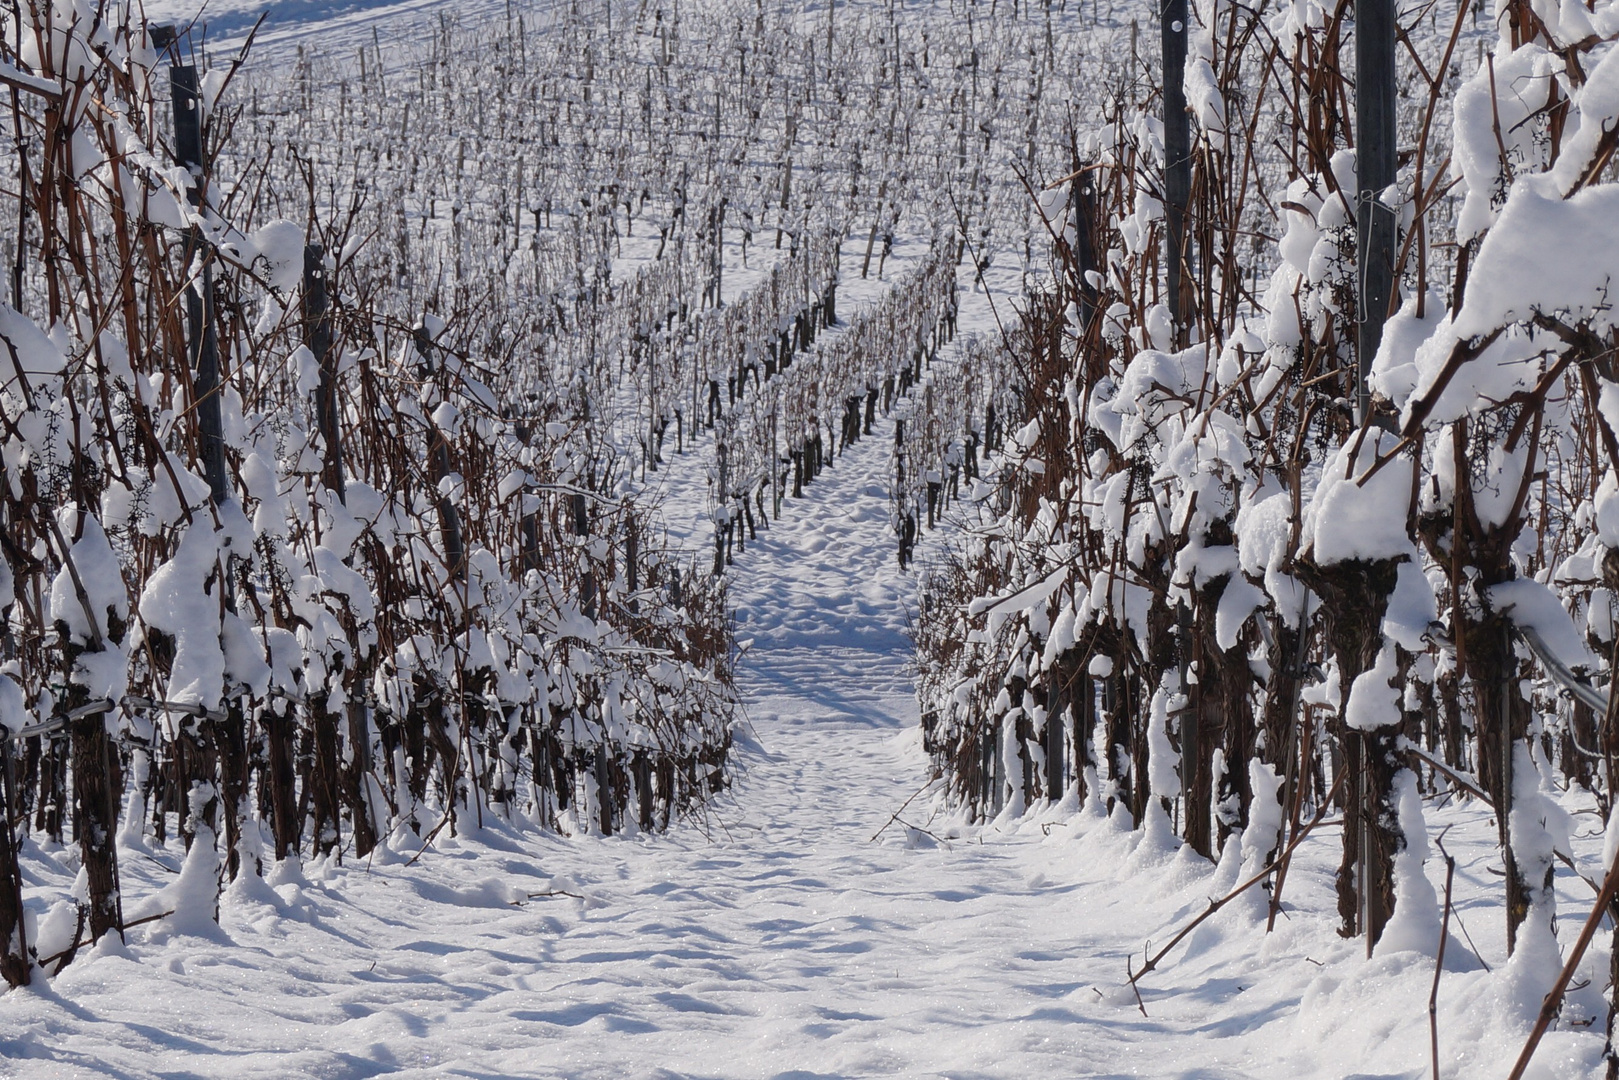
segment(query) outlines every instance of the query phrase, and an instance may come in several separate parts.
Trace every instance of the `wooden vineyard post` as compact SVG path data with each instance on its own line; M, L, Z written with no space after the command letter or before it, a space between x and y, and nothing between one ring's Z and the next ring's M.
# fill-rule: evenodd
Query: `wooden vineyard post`
M636 787L638 824L643 831L650 832L656 829L652 763L646 748L636 748L632 761L632 766Z
M902 416L895 420L894 437L894 452L897 469L897 482L902 488L906 480L904 450L904 439L905 420Z
M315 357L320 373L316 391L315 414L322 452L321 482L342 502L346 502L336 399L336 367L333 353L323 246L311 244L305 246L303 268L303 328L305 345ZM343 783L350 780L340 762L337 714L322 700L315 700L310 711L313 763L306 785L313 790L310 798L314 851L324 854L339 850L341 838L340 809ZM351 804L357 855L364 857L374 846L374 839L358 793L364 778L356 776ZM362 711L357 723L353 710L358 703L351 701L349 720L353 757L358 770L362 759L359 739L367 731ZM273 757L291 754L291 748L274 746L278 742L290 739L289 724L276 724L269 728ZM290 783L285 798L290 800Z
M729 488L729 460L728 449L723 441L716 446L716 458L718 474L714 520L715 532L715 557L713 576L717 577L723 574L726 566L731 560L727 552L729 528L728 519L724 515L728 508Z
M1167 299L1174 323L1176 347L1184 347L1191 318L1190 303L1192 292L1185 279L1189 262L1186 250L1186 216L1190 191L1190 127L1184 88L1184 70L1187 51L1187 0L1163 0L1160 22L1163 63L1166 239L1165 252Z
M1520 739L1526 737L1528 725L1516 686L1518 675L1513 633L1510 623L1502 619L1500 625L1491 629L1499 638L1499 654L1501 661L1497 670L1497 731L1499 760L1495 769L1497 786L1493 793L1505 872L1508 955L1515 953L1519 930L1528 916L1533 888L1544 883L1527 883L1514 848L1511 820L1515 798L1515 749Z
M14 824L16 818L13 740L8 732L0 731L0 815L0 894L0 975L12 987L28 985L31 975L23 900L23 883L18 860L19 851Z
M1393 0L1355 0L1356 69L1356 98L1355 105L1357 180L1356 213L1357 237L1356 300L1358 377L1356 403L1356 422L1364 422L1370 406L1369 376L1391 303L1398 236L1397 210L1383 201L1380 195L1397 180L1397 136L1395 120L1395 12Z
M1179 684L1183 691L1191 690L1190 704L1181 711L1180 720L1179 766L1183 796L1182 835L1188 846L1207 859L1217 854L1212 833L1211 799L1213 780L1211 743L1217 734L1212 725L1205 725L1197 690L1202 686L1192 687L1190 676L1195 646L1192 613L1189 605L1183 604L1177 610L1176 634L1180 645L1178 652Z
M931 531L937 528L939 518L942 512L941 499L943 486L942 475L935 466L929 468L925 475L925 479L928 504L928 529ZM924 415L929 417L924 446L938 446L940 441L940 421L933 413L933 383L928 383L924 388Z
M612 835L614 828L611 764L604 726L601 740L594 750L590 764L596 786L600 828L604 835ZM597 618L598 586L593 569L587 565L580 586L580 604L583 615L591 621ZM582 540L590 534L590 526L587 496L583 491L575 491L571 501L573 534Z
M224 459L216 314L214 308L212 263L203 250L206 243L199 228L193 227L187 238L185 252L188 266L201 258L202 270L186 290L189 351L193 375L193 399L199 431L198 448L213 502L218 506L229 498ZM195 64L172 63L170 69L171 89L175 131L175 153L179 164L190 172L194 181L189 195L194 206L203 207L205 195L201 100Z
M714 245L714 263L713 274L714 308L723 308L724 221L727 207L727 200L722 198L714 213L713 239ZM719 104L716 99L716 131L719 126L718 122Z
M639 532L633 518L626 522L625 556L628 590L630 594L628 603L632 613L639 613L639 600L636 594L640 588L639 573Z
M275 857L278 862L299 851L303 817L297 813L296 790L295 738L296 722L293 716L276 712L273 708L266 711L261 721L267 736L268 778L271 806L271 821L275 847Z
M532 482L525 482L522 494L522 510L519 523L519 569L522 576L531 571L536 571L540 568L538 498L534 492ZM532 426L526 419L515 423L515 435L526 446L531 445L533 430Z
M1091 233L1091 223L1094 212L1094 183L1092 170L1084 170L1076 157L1074 164L1075 177L1070 196L1070 225L1074 236L1071 253L1079 292L1080 332L1082 337L1090 323L1096 300L1096 288L1090 283L1089 274L1096 270Z
M610 754L604 732L602 741L595 749L593 762L599 810L599 823L603 835L614 835L614 798L612 786L612 770Z
M586 618L594 620L597 614L596 601L597 584L593 570L587 567L581 581L581 609ZM583 538L589 535L589 526L588 503L584 492L574 492L572 498L573 531L577 537Z
M995 759L998 749L995 742L993 725L986 725L977 748L979 759L979 799L978 803L980 820L988 820L992 815L989 810L994 800L994 787Z
M450 495L441 489L451 473L448 440L430 418L426 421L428 430L427 453L430 477L437 497L437 506L444 549L445 564L453 581L461 581L465 579L466 567L465 553L458 511ZM413 330L413 340L421 365L421 373L424 378L432 375L438 368L433 358L433 342L426 325L421 323Z
M346 498L336 400L336 381L323 246L309 243L304 250L303 281L303 340L317 361L320 374L315 403L316 424L321 443L321 482L345 504ZM270 763L270 781L272 788L272 816L278 861L298 847L301 822L294 809L294 721L289 716L267 716L265 725ZM312 719L318 731L314 742L318 749L331 751L330 757L336 757L335 718L318 707ZM317 822L335 799L329 798L331 784L318 786L314 800ZM315 835L316 850L328 850L338 836L333 805L330 835L323 836L318 824ZM336 767L327 759L328 770Z
M1010 780L1007 774L1005 756L1003 750L1005 736L1004 727L1007 721L1003 716L992 725L990 744L992 786L990 794L989 813L990 818L999 816L1006 803L1007 787Z
M193 373L193 406L197 414L198 450L212 503L217 509L232 498L225 464L221 400L222 384L212 258L200 227L194 226L188 234L185 249L187 267L201 262L201 272L190 280L186 293L188 353ZM218 762L220 801L225 813L225 837L228 872L233 879L239 868L238 842L248 787L245 718L239 699L226 702L223 719L210 719L199 735L211 736L214 752L202 760ZM193 177L189 200L198 208L206 207L207 170L202 123L202 101L195 64L173 63L170 67L171 97L175 130L174 148L177 160ZM227 573L220 584L226 608L231 607L231 583Z
M1080 668L1076 683L1078 691L1072 691L1069 713L1071 724L1069 740L1073 750L1072 773L1079 798L1096 797L1099 793L1089 789L1091 773L1096 764L1094 736L1097 716L1096 709L1097 685L1087 666Z
M1050 692L1042 737L1045 760L1045 774L1043 778L1044 794L1050 801L1055 802L1062 797L1064 782L1064 747L1063 714L1065 710L1065 703L1058 683L1054 679Z
M1357 171L1356 328L1357 369L1355 414L1358 424L1370 421L1370 373L1392 297L1397 243L1397 211L1380 197L1396 178L1397 133L1395 123L1395 12L1393 0L1355 0L1356 68L1355 126ZM1346 825L1346 864L1353 838L1361 924L1369 956L1393 911L1392 859L1400 842L1397 825L1392 827L1397 752L1392 732L1355 733L1347 750L1357 776L1350 777L1359 820ZM1356 668L1368 670L1375 659L1378 633L1364 628ZM1514 879L1510 842L1505 845L1509 893ZM1510 725L1504 725L1509 742L1504 758L1510 768ZM1504 821L1509 803L1499 804ZM1350 649L1339 650L1341 665ZM1348 837L1352 827L1359 830L1359 837ZM1505 655L1513 656L1509 640Z
M779 451L778 413L775 404L769 416L770 457L771 463L772 516L774 520L780 520L784 481L783 463Z
M303 275L304 340L319 365L320 378L316 393L316 417L322 445L322 481L342 502L347 503L338 417L336 387L337 375L323 246L311 243L305 247Z

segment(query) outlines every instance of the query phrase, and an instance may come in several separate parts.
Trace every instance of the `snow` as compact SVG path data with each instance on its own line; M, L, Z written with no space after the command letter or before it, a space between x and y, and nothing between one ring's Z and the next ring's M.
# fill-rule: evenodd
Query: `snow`
M1414 558L1398 564L1395 591L1390 595L1383 623L1383 633L1411 653L1422 653L1428 648L1424 639L1437 619L1437 602L1434 587Z
M1614 120L1619 117L1619 51L1610 49L1590 71L1575 97L1574 117L1561 154L1551 170L1561 192L1568 193L1583 178L1597 152L1605 130L1611 129Z
M1509 820L1510 837L1517 868L1525 884L1529 911L1518 931L1518 939L1503 981L1502 993L1511 1006L1528 1015L1538 1008L1541 996L1563 966L1555 933L1556 903L1551 891L1542 884L1553 867L1560 833L1565 847L1567 819L1545 791L1542 775L1525 742L1514 745L1512 772L1513 802Z
M1537 107L1532 94L1525 94L1519 88L1548 78L1553 57L1537 43L1515 50L1497 50L1489 65L1480 65L1456 92L1453 119L1454 136L1453 169L1465 182L1464 200L1457 224L1458 239L1468 239L1487 229L1495 219L1494 200L1506 168L1519 168L1540 161L1533 126L1525 122Z
M66 362L60 350L33 321L9 306L0 304L0 342L4 343L6 356L0 360L0 392L17 396L26 400L43 389L62 372Z
M1604 843L1602 855L1602 864L1604 871L1611 872L1616 856L1619 856L1619 804L1610 811L1604 832Z
M1422 315L1418 314L1417 296L1409 297L1384 325L1383 334L1371 373L1371 392L1390 401L1396 409L1403 409L1417 385L1420 375L1414 357L1421 345L1434 334L1448 309L1441 296L1431 290L1422 306Z
M1252 798L1249 815L1249 822L1242 835L1242 867L1241 876L1245 879L1263 870L1272 860L1277 853L1284 816L1284 808L1281 804L1283 779L1272 766L1253 758L1248 764L1249 781Z
M58 527L70 537L78 520L83 535L73 543L63 567L52 580L50 599L52 618L65 623L76 643L93 645L113 635L114 623L127 623L129 618L128 593L117 559L99 522L90 514L80 515L77 507L69 506L58 513Z
M1452 330L1459 336L1481 335L1504 324L1536 314L1559 315L1571 324L1596 318L1600 326L1607 323L1609 285L1619 268L1619 188L1604 186L1583 190L1564 200L1549 179L1527 178L1515 184L1499 219L1481 245L1466 298ZM1568 242L1570 236L1581 239L1576 246Z
M1014 614L1023 614L1046 603L1050 597L1066 580L1070 571L1069 567L1063 566L1047 577L1007 597L984 597L976 599L969 605L969 615L987 614L990 633L995 633L1004 620Z
M1399 829L1403 840L1394 858L1395 909L1377 946L1377 953L1381 955L1412 950L1425 956L1437 956L1441 926L1441 917L1436 893L1423 868L1429 857L1428 837L1416 775L1410 769L1401 769L1394 777L1394 798Z
M293 222L279 220L267 224L255 232L251 238L255 255L255 269L262 269L273 289L286 293L300 288L303 279L305 238L304 229Z
M222 867L216 847L216 836L201 813L203 806L216 794L210 786L197 783L188 795L191 827L195 830L195 838L172 882L144 902L126 910L126 919L130 921L167 913L146 936L149 942L158 943L168 939L203 939L229 944L216 921L219 889Z
M1350 729L1369 732L1398 725L1403 718L1400 707L1401 689L1395 682L1399 674L1396 650L1386 641L1373 667L1357 676L1352 683L1344 714L1344 722Z
M199 518L185 531L172 558L150 577L139 603L140 616L149 627L174 637L174 651L167 697L168 701L216 709L223 691L225 658L220 639L220 605L217 593L210 594L204 584L217 573L218 539L211 524Z
M1233 573L1221 593L1216 613L1216 641L1221 649L1231 649L1236 645L1242 629L1253 612L1265 603L1266 595L1262 590Z
M1533 579L1517 579L1488 587L1485 592L1490 607L1510 619L1514 625L1534 631L1555 657L1570 668L1596 671L1600 665L1575 626L1572 618L1555 593L1547 586Z
M0 727L13 734L25 727L30 718L23 692L16 682L7 675L0 673ZM5 737L4 733L0 733L0 737Z
M1304 519L1305 543L1312 549L1316 561L1323 566L1345 561L1398 558L1415 550L1406 530L1406 515L1403 511L1410 503L1414 462L1409 453L1397 451L1398 438L1392 433L1373 428L1364 439L1351 439L1327 462ZM1385 458L1383 465L1374 474L1371 469Z
M285 50L307 40L329 41L334 33L369 42L374 31L384 30L395 36L435 27L444 0L212 0L204 5L198 0L152 0L142 8L152 23L171 19L183 27L201 13L207 25L210 46L234 50L262 12L270 14L256 41L258 50ZM485 0L465 0L457 6L461 15L469 20L502 12L506 5Z
M1148 724L1148 777L1152 794L1156 799L1173 799L1182 793L1179 772L1180 757L1169 740L1169 712L1185 703L1184 695L1178 692L1179 677L1170 671L1164 675L1161 683L1151 700Z

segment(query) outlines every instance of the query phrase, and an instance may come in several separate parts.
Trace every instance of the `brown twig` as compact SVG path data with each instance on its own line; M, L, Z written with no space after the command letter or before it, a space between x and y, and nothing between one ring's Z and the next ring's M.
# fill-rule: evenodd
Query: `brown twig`
M901 815L914 799L918 797L936 782L934 779L929 779L900 806L882 827L869 839L868 843L876 841L888 827L900 819Z
M1453 879L1456 865L1455 860L1443 846L1443 831L1435 842L1446 863L1445 895L1441 930L1428 1006L1433 1080L1440 1080L1437 1015L1437 997L1444 961L1452 902Z
M1267 878L1325 818L1347 773L1340 773L1332 789L1312 820L1300 829L1280 855L1263 869L1217 900L1210 900L1208 907L1183 928L1161 949L1147 960L1143 968L1130 974L1129 981L1133 987L1141 977L1156 969L1170 951L1206 920L1248 889Z

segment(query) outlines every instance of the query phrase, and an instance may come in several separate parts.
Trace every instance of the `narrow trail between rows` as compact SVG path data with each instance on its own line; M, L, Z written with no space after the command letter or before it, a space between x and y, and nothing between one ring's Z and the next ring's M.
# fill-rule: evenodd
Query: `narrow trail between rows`
M649 1075L714 1076L1026 1075L1112 1072L1104 1045L1119 1036L1072 1026L1080 1017L1064 999L1080 987L1071 954L1051 946L1076 913L1064 891L1027 878L1009 847L960 842L945 846L926 833L890 819L927 778L918 745L905 622L914 582L897 568L884 479L892 430L887 423L852 447L739 556L728 574L741 637L750 641L738 677L757 745L743 748L735 793L715 810L709 846L679 835L626 854L615 889L633 911L595 917L555 943L549 966L572 999L547 1018L559 1026L590 1023L632 1039L568 1040L578 1064L609 1072L634 1059ZM929 800L915 801L905 820L925 824Z
M613 889L631 910L593 916L554 944L548 965L569 999L545 1018L560 1027L591 1025L632 1038L567 1039L572 1075L610 1075L628 1064L635 1075L812 1077L913 1076L1138 1076L1140 1054L1165 1055L1161 1026L1123 1008L1117 992L1129 943L1098 932L1118 919L1088 921L1074 886L1053 884L1037 868L1055 861L1037 824L1021 835L963 839L942 821L929 822L931 797L917 798L899 821L890 820L928 779L919 741L906 622L915 580L898 569L886 487L892 419L848 450L746 548L727 574L740 636L749 643L737 676L757 745L742 747L735 792L716 809L707 845L678 834L626 854ZM696 470L671 471L672 504L696 504Z

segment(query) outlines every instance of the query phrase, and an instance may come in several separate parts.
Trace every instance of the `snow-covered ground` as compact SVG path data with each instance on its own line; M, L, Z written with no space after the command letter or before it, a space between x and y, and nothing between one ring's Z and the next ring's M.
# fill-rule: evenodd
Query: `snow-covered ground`
M208 0L149 0L142 8L151 22L172 22L182 28L195 25L205 27L208 46L234 52L251 29L264 17L255 45L255 56L290 54L303 42L329 47L352 40L370 44L374 37L390 45L407 41L425 29L438 27L440 16L451 12L443 0ZM506 10L505 0L462 0L452 7L456 17L472 24Z
M659 837L559 837L488 821L482 831L385 849L369 862L282 864L264 882L247 874L223 896L218 926L196 913L146 923L79 956L58 978L0 996L0 1077L914 1077L1415 1078L1429 1076L1428 1004L1435 964L1418 952L1364 958L1362 942L1338 939L1331 887L1340 834L1330 822L1301 846L1275 932L1266 935L1263 894L1255 892L1213 916L1132 993L1126 972L1238 880L1234 859L1217 868L1180 849L1163 827L1138 831L1094 806L1041 807L1024 820L973 828L938 810L918 740L906 628L915 579L898 571L886 484L893 427L883 420L748 545L729 575L739 634L749 643L738 675L750 722L739 734L736 786L703 817ZM1429 820L1459 860L1447 963L1436 994L1442 1076L1504 1077L1547 981L1544 950L1526 949L1507 965L1493 822L1477 806L1428 806ZM1598 1072L1608 954L1597 947L1529 1075L1564 1079ZM706 438L648 480L676 539L702 554L710 545ZM277 8L288 16L271 34L364 32L378 19L396 32L443 9L440 0ZM150 848L137 838L122 850L127 915L158 914L183 889L180 847ZM31 888L64 890L78 872L73 851L28 848L23 861ZM922 249L901 244L882 281L846 282L838 299L845 319L893 284ZM1600 822L1577 816L1575 833L1586 875L1599 874ZM1560 869L1559 907L1582 917L1592 892ZM964 294L963 329L993 333L994 321L981 294ZM219 25L259 4L219 0ZM1442 897L1445 868L1436 854L1425 870ZM147 11L181 14L180 0L158 0ZM728 269L728 291L758 278ZM1014 287L1011 268L997 271L998 288ZM1564 918L1565 946L1581 920Z
M223 897L220 922L156 920L79 958L57 979L0 997L0 1074L9 1077L965 1077L1425 1077L1432 960L1411 952L1368 961L1333 932L1331 884L1337 829L1307 840L1288 886L1289 912L1267 937L1260 895L1221 911L1142 984L1142 1008L1126 984L1127 958L1169 935L1236 880L1234 861L1216 870L1152 828L1136 832L1092 806L1047 808L1020 822L973 829L936 811L918 741L905 627L914 581L897 570L885 483L892 432L887 421L839 460L738 558L730 582L741 635L750 642L739 676L751 723L740 735L737 785L705 818L660 837L556 837L491 823L478 835L440 836L418 860L408 843L367 863L282 865L265 884L247 875ZM1504 952L1487 820L1474 810L1430 811L1460 854L1457 921L1496 973L1484 972L1458 936L1439 991L1443 1076L1497 1076L1515 1054L1529 1008L1500 969ZM160 910L183 854L169 850L125 849L125 890L130 916ZM700 547L706 484L703 445L660 475L671 518ZM1537 1058L1540 1077L1589 1075L1601 1040L1558 1031ZM29 850L23 864L42 877L72 878L69 853ZM1570 1013L1602 1016L1600 966ZM1427 870L1442 890L1438 859Z

